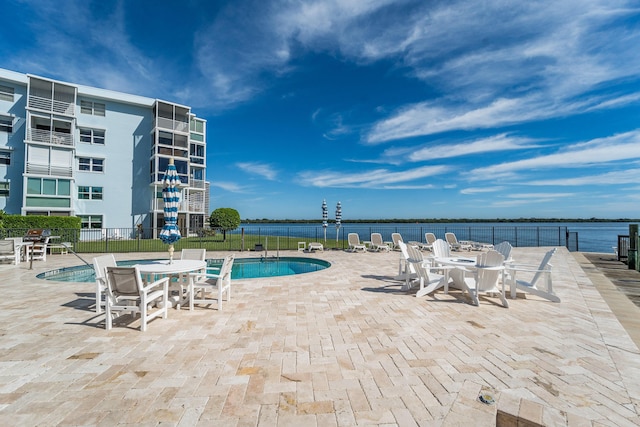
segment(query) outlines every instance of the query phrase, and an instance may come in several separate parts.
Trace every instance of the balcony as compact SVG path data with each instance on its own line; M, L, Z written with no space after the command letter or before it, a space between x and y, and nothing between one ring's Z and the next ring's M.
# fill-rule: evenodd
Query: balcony
M205 187L205 181L203 180L197 180L192 178L190 181L190 187L193 188L204 189Z
M204 213L205 205L202 200L197 200L189 199L187 200L181 200L178 207L178 212L200 213ZM154 210L159 211L163 211L164 207L164 203L163 199L156 199L156 206Z
M58 176L65 177L72 177L72 166L53 165L27 161L26 166L26 173L36 175Z
M27 128L27 141L30 141L44 143L55 145L61 145L70 147L74 147L74 140L72 134L68 133L59 132L46 130L42 130L31 128Z
M185 133L189 133L189 123L166 118L158 117L156 123L156 127L166 129L172 130Z
M75 114L75 104L71 102L66 102L34 95L29 95L28 100L28 108L32 108L49 112L52 112L65 115L72 116Z

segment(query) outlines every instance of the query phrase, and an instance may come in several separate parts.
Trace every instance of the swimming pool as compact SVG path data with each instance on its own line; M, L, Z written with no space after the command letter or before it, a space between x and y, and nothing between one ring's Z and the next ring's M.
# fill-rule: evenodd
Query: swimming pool
M232 274L232 279L246 279L272 277L301 274L323 270L331 266L330 262L313 258L281 257L279 258L236 258L233 265ZM66 282L95 282L95 274L92 266L82 265L81 266L67 267L49 271L36 275L38 279ZM158 260L128 260L117 262L118 266L128 266L153 262ZM223 259L207 259L208 268L219 268L222 264Z

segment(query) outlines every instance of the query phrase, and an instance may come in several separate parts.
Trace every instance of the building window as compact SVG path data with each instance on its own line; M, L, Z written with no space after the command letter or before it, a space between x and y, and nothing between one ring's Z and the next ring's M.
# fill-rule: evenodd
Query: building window
M104 130L84 128L80 128L80 142L92 144L96 144L103 145L105 144L105 132Z
M13 130L13 118L10 116L0 115L0 131L2 132L6 132L11 133Z
M78 170L82 171L97 172L104 172L104 159L81 157L78 160Z
M105 116L106 107L104 103L93 102L89 101L81 101L81 113L93 115L98 116Z
M81 229L102 229L103 219L102 215L78 215L81 219Z
M15 88L2 85L0 85L0 100L13 102L14 100L14 89Z
M70 192L70 180L43 178L27 178L27 188L26 207L66 208L71 207Z
M9 165L11 164L11 151L9 150L0 150L0 164Z
M102 200L103 198L102 193L103 195L103 187L79 186L78 189L78 199L83 200Z
M0 197L8 197L9 195L9 182L7 181L0 181Z
M62 180L46 178L28 178L27 183L27 194L34 195L47 195L70 196L70 180Z

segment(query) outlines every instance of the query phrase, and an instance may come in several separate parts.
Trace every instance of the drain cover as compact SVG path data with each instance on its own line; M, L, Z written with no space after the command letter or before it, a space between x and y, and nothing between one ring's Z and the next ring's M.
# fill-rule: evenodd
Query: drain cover
M488 405L493 405L495 402L494 398L491 395L487 394L482 394L479 396L479 400L483 403L484 403Z

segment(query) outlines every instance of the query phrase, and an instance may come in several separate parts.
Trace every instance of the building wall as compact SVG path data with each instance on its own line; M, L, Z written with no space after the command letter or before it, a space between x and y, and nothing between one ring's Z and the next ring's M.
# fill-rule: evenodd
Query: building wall
M153 226L154 217L159 215L155 196L157 188L151 181L150 163L153 155L152 151L155 123L155 108L159 100L74 84L59 82L60 84L75 87L77 91L72 131L74 144L71 148L73 155L73 170L71 180L71 208L67 210L69 214L77 216L102 216L102 228L132 228L140 224L146 228ZM0 116L13 116L13 132L0 132L0 151L11 150L11 165L0 164L0 181L10 181L9 197L0 196L0 208L11 214L26 214L39 208L25 206L25 187L28 177L25 160L28 134L27 129L32 126L29 117L35 113L27 111L28 85L33 79L50 80L46 78L17 73L0 68L0 85L14 88L14 102L0 100ZM104 130L104 144L82 142L80 129ZM106 105L104 116L80 112L82 100ZM102 160L103 171L90 171L80 170L80 159L86 164L85 159ZM79 189L102 189L102 199L79 199ZM200 212L182 212L183 215L199 215Z
M0 197L0 208L8 213L19 213L22 205L23 184L24 146L25 129L26 85L26 76L9 72L5 74L0 74L0 85L14 88L14 101L11 102L0 99L0 114L5 114L13 116L13 130L11 133L0 131L0 149L6 148L10 150L11 154L11 165L0 164L0 181L9 181L10 192L8 197Z
M77 130L75 186L76 196L80 186L103 187L103 200L76 200L75 215L103 215L103 228L120 227L134 228L137 220L149 213L151 205L152 190L150 186L149 163L151 144L151 133L153 126L153 113L151 108L124 104L112 101L79 95L79 99L90 100L105 103L105 117L82 114L77 115ZM105 145L91 144L80 142L80 128L105 129ZM80 157L104 158L104 172L79 171L77 167Z

